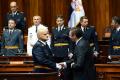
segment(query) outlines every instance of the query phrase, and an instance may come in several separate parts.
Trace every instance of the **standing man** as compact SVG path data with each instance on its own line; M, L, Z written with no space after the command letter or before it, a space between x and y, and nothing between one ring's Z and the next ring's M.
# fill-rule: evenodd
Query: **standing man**
M2 40L2 52L4 56L18 56L16 55L21 54L22 55L24 47L23 49L24 46L23 37L22 31L18 29L15 28L16 24L15 20L11 19L8 21L8 29L6 29L3 31Z
M93 52L91 53L95 54L93 55L97 57L99 53L99 49L97 36L97 32L96 32L94 27L93 26L89 26L88 23L88 18L86 16L82 16L80 20L80 25L76 26L79 28L80 28L80 29L83 33L83 38L89 41L90 43L90 47L92 48Z
M10 10L12 10L8 13L7 13L5 21L6 23L5 24L5 28L9 28L7 26L9 19L14 19L16 22L16 28L19 29L23 31L25 28L26 23L26 19L24 14L25 13L18 11L18 7L16 2L14 1L13 0L10 4Z
M95 80L95 78L96 78L94 73L95 69L93 59L93 53L92 55L91 50L89 45L89 41L85 40L82 36L82 31L80 29L74 28L72 30L71 28L69 35L72 41L74 41L76 45L75 48L74 52L73 61L71 64L71 68L73 69L73 80Z
M114 28L111 34L110 41L110 45L109 54L108 58L111 59L111 55L120 55L120 17L114 16L112 19L112 21L111 26L114 27Z
M36 73L41 72L46 72L57 71L55 70L60 69L63 67L57 63L53 61L53 55L51 51L46 42L48 40L49 36L48 28L43 26L41 27L39 27L38 30L37 34L38 40L34 46L33 45L32 55L35 67L34 72L38 72Z
M32 49L34 45L37 41L38 40L37 35L37 31L38 27L43 27L43 25L41 23L41 17L39 16L34 16L33 19L33 23L32 28L31 26L28 30L28 34L27 47L27 55L32 56Z
M71 52L72 54L72 43L68 35L69 35L69 30L64 24L64 19L62 15L58 15L56 19L56 21L57 27L53 29L52 30L52 40L51 44L52 48L51 46L54 56L54 58L57 63L67 61L65 60L69 60L68 54L69 55ZM68 77L69 70L66 69L63 71L64 75L64 79L62 80L71 80L67 78L69 78L69 75Z

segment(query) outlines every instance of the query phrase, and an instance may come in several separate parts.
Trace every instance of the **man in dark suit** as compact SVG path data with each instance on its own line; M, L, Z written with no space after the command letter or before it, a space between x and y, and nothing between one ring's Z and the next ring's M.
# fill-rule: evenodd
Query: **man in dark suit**
M94 65L93 58L89 44L89 41L85 40L82 36L82 31L77 28L73 28L72 30L71 28L69 35L70 37L75 43L76 44L74 52L73 61L71 64L71 68L73 69L73 80L95 80L96 76L95 78L95 69ZM69 64L69 62L71 61L67 61L68 66Z
M16 9L18 9L17 3L13 1L13 2L10 3L10 6L11 12L7 13L5 20L5 28L9 28L7 26L9 18L10 19L14 19L16 22L16 28L22 30L22 32L25 28L26 23L26 19L24 13L22 12L20 12Z
M69 36L69 30L64 24L64 19L62 15L58 15L56 19L56 21L57 27L53 28L52 31L52 32L51 47L54 55L54 59L57 63L67 61L65 60L69 60L68 54L69 55L71 52L72 54L73 47L72 46L72 42L69 37L68 34ZM64 74L64 80L70 80L68 78L70 77L67 76L69 72L70 71L65 69L63 72Z
M3 31L2 38L2 52L4 56L16 56L20 54L21 55L22 55L24 47L23 49L23 47L24 45L22 31L20 30L15 28L16 25L15 20L11 19L8 21L8 29L6 29Z
M88 18L86 16L82 16L80 20L80 24L76 27L80 28L80 29L83 33L83 38L89 41L90 43L90 47L92 48L93 52L91 52L95 54L93 55L97 57L99 53L99 48L98 43L97 32L96 32L94 27L92 26L88 26Z
M120 17L114 16L112 19L112 21L111 26L115 28L113 29L110 37L110 43L109 54L108 58L111 59L111 55L120 55Z
M43 26L39 27L37 30L37 34L38 40L34 46L33 47L32 51L32 55L35 67L33 72L41 72L39 73L44 72L48 72L55 71L62 68L62 66L57 63L53 61L53 55L51 51L46 42L47 41L49 37L48 28Z

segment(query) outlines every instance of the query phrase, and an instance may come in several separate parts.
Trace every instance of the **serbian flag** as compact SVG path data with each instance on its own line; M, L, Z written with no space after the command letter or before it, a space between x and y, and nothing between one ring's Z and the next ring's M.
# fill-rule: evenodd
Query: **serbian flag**
M82 4L82 0L72 0L71 5L71 7L73 10L69 19L68 23L68 27L71 28L75 27L79 24L80 20L80 19L82 16L86 16L85 15L84 9Z

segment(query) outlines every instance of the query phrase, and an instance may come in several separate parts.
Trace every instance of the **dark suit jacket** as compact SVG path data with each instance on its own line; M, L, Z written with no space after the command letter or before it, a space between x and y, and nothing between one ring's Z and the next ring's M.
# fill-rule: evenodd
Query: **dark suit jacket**
M83 38L89 41L91 45L91 43L95 44L91 47L95 47L95 50L93 50L99 52L98 39L96 32L94 27L89 26L87 27L85 32L83 32ZM81 28L80 27L80 29L81 29Z
M75 65L74 63L73 67L72 65L73 71L74 80L94 80L95 78L94 70L95 72L94 68L93 55L92 55L90 47L88 41L87 41L82 38L83 39L80 39L76 45L74 53L74 57L73 57Z
M55 57L62 57L63 58L68 57L68 53L73 51L72 41L70 40L69 35L69 29L66 27L62 27L64 28L60 31L58 31L58 28L54 28L52 31L52 41L51 39L52 43L51 41L52 45L50 46L52 46L52 50L54 54ZM64 46L59 46L61 47L55 46L53 45L57 43L66 43L70 45Z
M45 46L42 42L38 41L37 42L34 46L32 50L32 54L34 63L35 65L39 65L46 66L53 69L56 69L56 64L57 63L53 62L53 55L50 49Z
M22 12L17 11L17 12L13 17L11 12L7 13L5 21L5 26L9 26L8 25L8 20L10 19L14 19L16 22L16 28L22 30L22 32L24 28L25 29L26 22L25 18L25 14ZM5 27L7 28L9 27Z

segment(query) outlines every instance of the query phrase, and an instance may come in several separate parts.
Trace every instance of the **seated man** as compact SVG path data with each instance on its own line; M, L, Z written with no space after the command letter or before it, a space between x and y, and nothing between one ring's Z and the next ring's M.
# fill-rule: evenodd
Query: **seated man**
M2 40L2 51L1 51L4 56L16 56L23 53L23 48L24 50L23 45L24 47L23 38L22 31L18 29L15 28L16 24L15 20L11 19L8 21L8 29L6 29L3 31Z

